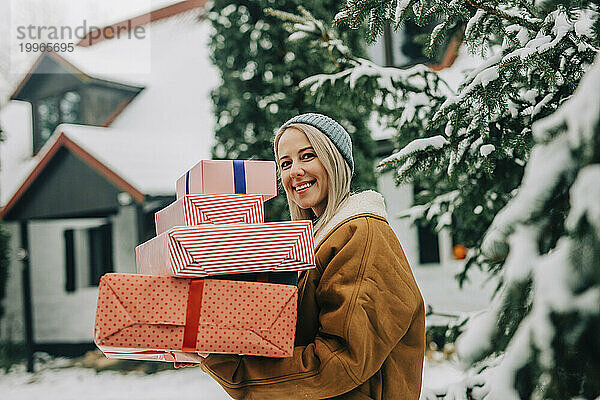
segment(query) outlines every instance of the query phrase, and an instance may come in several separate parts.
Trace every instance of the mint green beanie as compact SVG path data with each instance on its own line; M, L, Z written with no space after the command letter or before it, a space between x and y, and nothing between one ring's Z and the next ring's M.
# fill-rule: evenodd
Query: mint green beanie
M352 144L351 139L347 131L337 122L331 118L325 115L316 113L305 113L293 117L280 127L279 132L285 129L292 124L297 123L301 123L310 125L318 129L326 135L336 147L350 167L353 175L354 169L354 163L352 153Z

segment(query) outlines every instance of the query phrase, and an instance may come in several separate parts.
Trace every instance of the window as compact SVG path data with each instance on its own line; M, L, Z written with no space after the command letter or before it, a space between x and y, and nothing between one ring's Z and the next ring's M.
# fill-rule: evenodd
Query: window
M65 265L66 269L65 290L67 292L71 292L75 291L76 283L75 268L75 264L74 229L69 229L64 231L65 247Z
M37 136L34 140L34 151L38 151L53 133L55 129L59 124L64 122L69 123L75 123L80 121L80 111L81 97L79 93L75 91L68 91L58 95L49 96L39 100L35 103L36 119L36 128Z
M433 224L427 221L422 221L417 224L417 234L419 258L419 263L423 264L440 263L439 239L438 235L435 231ZM413 186L413 192L415 196L424 188L417 183L416 181Z
M69 293L73 292L78 288L98 285L101 277L106 273L113 272L112 237L112 224L106 224L104 225L82 229L68 229L64 231L65 261L65 291Z
M58 124L59 124L60 116L58 104L58 96L53 96L40 100L37 105L37 117L40 139L44 144L51 135Z
M94 286L98 285L101 277L106 273L113 271L112 258L112 227L109 223L95 228L88 229L90 256L90 285Z
M440 256L438 235L430 224L426 225L417 225L417 230L419 254L419 264L440 263Z

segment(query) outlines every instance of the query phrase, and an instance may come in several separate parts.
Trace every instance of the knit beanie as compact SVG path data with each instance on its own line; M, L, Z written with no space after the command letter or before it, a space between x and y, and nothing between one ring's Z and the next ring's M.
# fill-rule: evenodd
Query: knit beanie
M306 113L295 116L289 120L280 127L279 132L285 129L292 124L297 123L301 123L310 125L318 129L326 135L336 147L350 167L353 175L354 169L354 164L352 152L352 144L351 139L347 131L337 122L331 118L325 115L316 113Z

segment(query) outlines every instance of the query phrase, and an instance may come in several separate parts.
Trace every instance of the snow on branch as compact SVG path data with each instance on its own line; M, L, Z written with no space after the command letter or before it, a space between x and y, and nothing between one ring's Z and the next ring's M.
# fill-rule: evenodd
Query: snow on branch
M438 150L449 143L442 135L438 135L433 137L427 138L415 139L399 151L385 158L378 164L378 168L382 168L386 165L402 161L418 152L429 150Z
M513 226L520 221L527 221L542 209L551 196L565 174L569 172L575 165L572 150L591 145L592 139L596 132L600 117L600 62L596 61L595 65L585 77L575 94L560 107L557 111L548 117L537 122L533 126L534 135L538 141L545 140L549 132L565 127L565 133L557 136L548 143L536 145L532 151L529 163L526 169L522 184L517 195L495 218L482 243L482 251L491 255L498 244L506 241L506 237L513 231Z
M600 237L600 185L597 184L600 182L600 165L596 164L584 168L579 172L578 177L572 186L570 192L570 197L571 209L568 217L565 222L566 228L571 231L576 230L579 223L584 217L595 230L598 237Z
M593 19L599 14L595 11L589 10L576 13L574 19L569 19L564 11L558 9L548 14L545 23L553 25L547 34L541 24L537 30L537 35L530 40L528 31L517 25L508 26L508 31L519 30L515 40L507 40L510 45L502 52L490 57L470 73L465 80L457 96L450 96L442 105L433 118L434 122L448 114L451 110L459 106L468 98L477 92L479 88L485 89L493 81L499 79L504 71L516 62L524 64L530 61L541 62L544 55L549 52L556 49L570 34L577 33L578 46L586 43L591 47L590 37L586 36L589 32ZM475 15L468 22L466 32L467 39L474 34L475 26L480 25L487 14L483 9L479 9ZM534 117L551 98L547 98L538 109L530 109L527 113ZM549 73L544 66L539 69ZM558 76L563 77L559 71ZM587 47L583 46L582 50Z
M412 224L416 219L425 218L430 221L435 217L437 217L437 222L435 230L439 231L443 228L452 224L452 214L454 207L454 203L459 197L460 193L458 190L454 190L435 197L434 199L427 203L413 206L397 214L397 218L409 218Z
M410 68L404 69L380 66L366 59L359 58L351 62L352 66L340 72L329 74L321 74L309 77L301 81L299 85L300 88L308 87L313 94L323 86L327 82L333 85L342 78L347 83L350 89L354 89L358 80L364 77L376 77L379 86L394 94L398 91L393 83L399 83L404 87L408 87L414 91L423 91L427 86L427 81L426 74L432 73L429 69L423 65L417 65Z

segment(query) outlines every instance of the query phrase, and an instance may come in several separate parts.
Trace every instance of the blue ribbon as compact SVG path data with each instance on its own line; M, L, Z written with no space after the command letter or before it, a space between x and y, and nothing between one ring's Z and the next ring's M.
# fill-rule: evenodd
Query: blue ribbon
M186 195L189 194L189 171L187 171L186 174Z
M245 168L243 160L233 160L234 178L234 188L236 194L246 194Z

